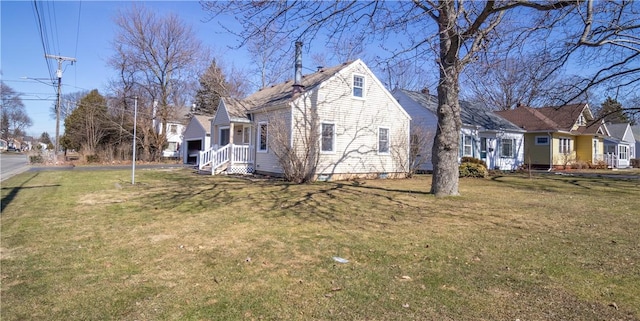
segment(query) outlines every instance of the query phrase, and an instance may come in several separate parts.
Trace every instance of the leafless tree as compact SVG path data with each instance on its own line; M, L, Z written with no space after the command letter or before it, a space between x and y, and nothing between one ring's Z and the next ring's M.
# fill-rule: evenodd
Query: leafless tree
M114 20L117 27L116 35L113 41L114 53L109 62L112 67L120 72L125 90L134 86L144 89L146 96L157 102L157 122L165 128L168 121L176 117L176 109L185 106L187 100L192 100L197 69L204 59L206 53L201 43L190 26L181 21L176 14L169 14L165 16L160 16L144 7L136 5L127 10L119 12ZM143 131L152 136L147 137L152 160L159 157L166 139L163 134L155 134L153 128ZM131 97L125 97L130 101L125 104L130 104Z
M32 121L26 112L25 107L19 93L3 82L0 82L0 93L1 97L0 104L0 126L1 138L6 139L24 136L24 130L32 125Z
M465 70L465 79L464 83L471 92L467 95L463 95L466 100L479 103L495 110L507 110L515 108L518 103L527 106L546 106L555 104L554 97L567 92L561 89L564 79L560 78L561 66L549 62L551 59L548 53L533 53L504 58L495 55L487 59L482 59Z
M316 109L307 107L303 99L299 104L294 104L292 112L298 117L291 118L283 113L273 113L268 122L269 138L269 147L274 153L283 172L284 178L288 181L296 183L304 183L314 181L319 158L319 150L318 146L319 138L319 122ZM291 119L294 124L287 124Z
M291 68L286 68L292 63L283 63L283 61L290 62L291 58L287 54L286 47L290 42L286 39L281 37L274 31L265 27L254 37L248 39L247 47L255 67L251 68L255 74L259 75L259 79L255 85L259 88L264 88L271 85L285 81L287 76L291 77L294 75L287 75Z

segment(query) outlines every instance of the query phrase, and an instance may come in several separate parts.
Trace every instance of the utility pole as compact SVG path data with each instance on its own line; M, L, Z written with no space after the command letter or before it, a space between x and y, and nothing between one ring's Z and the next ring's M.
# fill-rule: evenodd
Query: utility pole
M69 61L73 64L76 60L75 58L59 56L55 55L45 54L45 58L52 59L56 59L58 62L58 68L56 74L58 80L57 89L56 119L55 150L56 160L56 164L58 160L59 144L59 125L60 121L61 99L61 90L62 68L62 63L65 61Z

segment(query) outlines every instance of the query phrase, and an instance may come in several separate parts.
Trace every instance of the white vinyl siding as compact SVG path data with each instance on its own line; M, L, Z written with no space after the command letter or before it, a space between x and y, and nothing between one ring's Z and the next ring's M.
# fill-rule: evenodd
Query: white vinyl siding
M409 138L409 120L408 116L396 101L361 63L354 63L351 67L344 69L333 77L321 85L317 92L307 96L297 104L300 108L294 108L294 118L297 122L304 121L305 117L304 110L310 111L315 108L319 121L317 130L319 136L322 130L322 123L335 124L334 131L334 146L335 152L322 152L321 137L317 139L320 154L316 173L329 175L340 174L392 173L404 170L408 165L400 166L398 158L408 160ZM407 139L402 152L405 153L397 158L378 153L379 143L378 130L382 127L388 128L389 146L389 152L394 152L399 148L394 148L394 140ZM354 74L363 76L363 94L367 99L354 99L352 86ZM300 140L300 131L296 129L296 145Z

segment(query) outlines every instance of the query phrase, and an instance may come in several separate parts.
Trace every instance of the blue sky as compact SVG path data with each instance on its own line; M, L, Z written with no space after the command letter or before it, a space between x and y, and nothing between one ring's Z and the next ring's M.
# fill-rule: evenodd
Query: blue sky
M119 10L129 8L133 3L129 1L38 1L38 9L44 13L48 42L49 54L76 58L77 62L72 65L66 61L63 65L62 92L69 93L84 90L98 89L102 93L106 93L109 80L114 76L114 72L108 67L106 62L112 54L111 43L116 30L112 20ZM33 126L26 131L30 135L38 136L43 132L48 132L51 136L55 135L55 121L50 110L56 99L56 88L50 85L49 73L40 36L33 1L6 1L2 0L0 4L1 33L0 54L2 78L6 85L21 93L27 112L33 121ZM207 46L216 48L215 53L224 55L232 63L241 64L248 62L248 55L242 51L231 54L228 47L237 43L234 37L220 32L216 23L203 23L206 15L197 1L184 1L180 2L156 1L143 4L161 14L171 11L178 13L186 23L191 24L199 38ZM54 75L57 68L57 61L50 60ZM43 83L22 77L44 78ZM61 120L61 135L63 130L63 124Z

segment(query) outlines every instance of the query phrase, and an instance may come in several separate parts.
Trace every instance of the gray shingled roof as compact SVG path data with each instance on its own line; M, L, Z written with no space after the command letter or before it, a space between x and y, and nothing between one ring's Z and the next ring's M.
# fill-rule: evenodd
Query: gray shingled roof
M622 139L624 138L625 131L628 125L628 123L607 123L606 125L609 132L610 136L615 138Z
M631 126L631 129L636 140L636 141L640 142L640 125L633 125L635 126Z
M487 130L498 130L525 131L513 123L498 115L492 111L482 107L482 106L461 100L460 103L462 123L467 126L480 126ZM425 108L437 115L438 100L436 96L427 94L420 92L401 89L401 91Z

